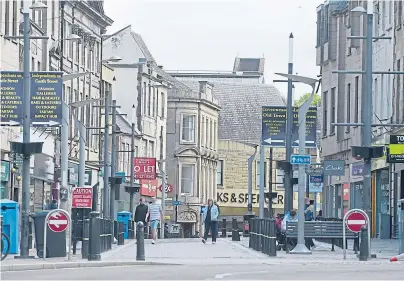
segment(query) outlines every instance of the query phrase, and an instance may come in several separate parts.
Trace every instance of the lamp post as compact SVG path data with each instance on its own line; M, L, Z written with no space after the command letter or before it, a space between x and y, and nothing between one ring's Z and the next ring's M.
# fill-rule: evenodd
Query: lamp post
M306 155L306 115L309 109L316 91L316 85L318 81L317 79L294 75L278 73L276 74L301 83L309 85L312 87L312 92L309 98L299 107L298 114L299 136L299 155ZM297 244L294 249L289 253L294 254L311 254L311 251L305 246L304 233L304 224L305 199L306 181L307 179L305 171L305 165L299 165L298 197L298 240Z

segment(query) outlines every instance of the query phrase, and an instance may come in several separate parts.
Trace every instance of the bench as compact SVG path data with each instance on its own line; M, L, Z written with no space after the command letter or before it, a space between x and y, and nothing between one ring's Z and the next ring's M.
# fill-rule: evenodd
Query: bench
M334 246L335 245L343 247L342 243L343 235L343 221L307 221L304 223L305 231L305 238L310 238L315 239L326 242L331 241L332 247L331 251L335 251ZM287 222L286 229L286 245L288 245L288 239L296 239L298 236L298 222ZM355 253L358 249L359 241L358 242L359 237L358 234L351 232L347 227L345 234L347 240L351 239L355 240L354 247Z

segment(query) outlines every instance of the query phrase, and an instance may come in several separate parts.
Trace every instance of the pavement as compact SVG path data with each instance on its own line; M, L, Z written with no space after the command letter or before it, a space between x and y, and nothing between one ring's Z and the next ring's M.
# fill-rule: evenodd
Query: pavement
M244 238L237 242L224 238L219 240L216 244L209 243L203 244L200 239L172 239L158 240L157 244L153 245L147 239L145 245L146 261L136 261L136 250L137 244L133 241L126 241L126 245L114 247L111 251L102 253L102 260L95 262L81 259L81 255L73 256L72 260L68 261L64 258L58 258L23 260L9 257L1 263L2 279L6 280L37 279L46 280L52 278L57 280L62 275L59 280L65 279L68 273L70 280L87 279L111 279L128 280L124 272L133 280L136 271L136 279L191 279L195 280L204 279L212 280L217 279L272 279L272 274L277 272L287 279L295 278L289 274L289 267L310 279L322 279L340 267L342 273L335 274L343 279L348 279L344 272L350 272L351 268L354 275L369 280L378 276L385 278L378 273L372 274L371 268L386 269L394 280L396 275L404 276L403 262L390 263L389 259L397 253L397 240L372 240L372 253L377 253L377 258L364 262L359 262L352 250L347 250L347 259L343 261L341 248L336 247L336 251L332 252L329 244L315 242L317 246L310 255L291 255L279 250L276 257L271 257L248 248L248 239ZM37 270L34 277L28 273L32 270ZM106 266L111 269L103 275ZM98 270L90 270L96 266ZM363 269L363 275L358 275ZM278 275L275 279L282 279ZM299 279L302 275L296 275ZM177 273L181 272L180 278Z

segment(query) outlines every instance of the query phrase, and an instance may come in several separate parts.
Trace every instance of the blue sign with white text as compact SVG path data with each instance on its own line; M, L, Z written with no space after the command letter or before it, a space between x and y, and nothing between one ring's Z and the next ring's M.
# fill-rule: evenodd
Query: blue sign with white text
M291 155L290 162L293 165L307 165L311 164L311 155Z
M178 206L182 205L182 202L180 201L172 201L172 205L174 206Z
M115 175L115 177L124 177L122 178L126 177L126 173L124 172L116 172Z
M1 110L0 124L3 126L18 126L22 124L23 112L23 73L14 71L0 71L0 78L1 90L0 94L1 106L0 104Z

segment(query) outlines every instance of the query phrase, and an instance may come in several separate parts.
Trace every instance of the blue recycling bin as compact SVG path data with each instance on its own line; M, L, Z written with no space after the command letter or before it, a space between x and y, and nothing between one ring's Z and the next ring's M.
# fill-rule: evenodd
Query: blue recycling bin
M129 225L132 215L130 212L124 211L122 211L117 213L117 222L123 222L125 227L124 232L124 239L128 239L129 233Z
M18 202L6 199L2 199L0 202L1 215L3 218L3 233L9 237L10 241L10 254L18 254L19 246L19 235L20 231L19 226L19 220L20 216L19 211L19 206Z

